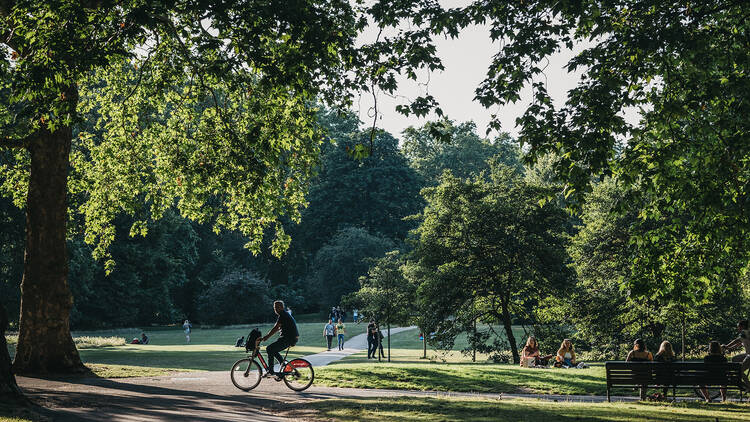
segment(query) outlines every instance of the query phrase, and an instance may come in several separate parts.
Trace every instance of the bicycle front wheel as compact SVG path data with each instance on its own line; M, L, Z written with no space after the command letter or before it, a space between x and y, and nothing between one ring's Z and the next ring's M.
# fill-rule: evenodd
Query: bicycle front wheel
M244 358L236 362L231 369L230 374L231 379L234 386L241 390L246 391L252 390L254 388L259 384L262 377L262 372L259 364L254 360L248 358Z
M314 371L312 365L304 359L300 359L298 358L288 362L283 371L284 374L283 379L286 385L291 389L295 391L302 391L308 388L313 383L314 377Z

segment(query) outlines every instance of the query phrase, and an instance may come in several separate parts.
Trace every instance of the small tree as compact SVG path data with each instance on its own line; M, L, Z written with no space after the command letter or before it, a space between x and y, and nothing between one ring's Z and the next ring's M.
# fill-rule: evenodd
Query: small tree
M372 315L380 323L386 323L388 337L388 361L391 361L390 332L391 324L409 324L415 315L415 300L416 286L408 281L404 276L403 269L404 263L399 251L390 251L370 268L367 275L359 278L361 289L346 297L346 305L359 308L364 315Z
M450 344L460 332L474 332L475 321L490 323L487 333L472 335L472 347L485 351L499 352L504 349L504 339L491 325L495 322L501 323L514 361L519 362L517 346L512 327L514 317L528 316L526 309L532 309L539 299L556 290L564 288L570 280L565 246L567 218L560 206L551 201L540 206L539 199L552 194L548 189L527 185L515 170L502 164L494 164L490 181L482 177L464 182L446 172L437 187L423 190L428 203L423 214L423 222L416 232L418 237L414 257L420 284L418 292L420 302L429 305L430 318L435 326L438 339ZM485 347L490 337L494 337L494 343Z

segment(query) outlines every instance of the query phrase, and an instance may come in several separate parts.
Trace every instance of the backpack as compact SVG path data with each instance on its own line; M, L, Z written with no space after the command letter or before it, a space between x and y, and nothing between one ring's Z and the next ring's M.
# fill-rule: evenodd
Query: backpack
M247 335L245 343L245 348L247 352L250 352L255 350L255 345L257 341L261 336L261 332L256 328L255 328Z

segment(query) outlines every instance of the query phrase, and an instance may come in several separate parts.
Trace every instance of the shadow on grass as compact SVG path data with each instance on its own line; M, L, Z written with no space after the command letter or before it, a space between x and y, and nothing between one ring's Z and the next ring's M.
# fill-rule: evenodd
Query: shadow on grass
M354 419L365 422L379 422L383 420L398 420L407 422L452 421L495 421L502 420L525 421L619 421L644 420L664 422L671 421L685 422L689 421L718 419L724 421L747 420L733 413L748 410L748 406L732 405L725 405L720 408L674 408L670 406L650 407L639 405L627 405L555 403L532 401L475 400L397 397L386 399L345 399L333 401L323 401L310 404L318 412L317 416L326 420L341 421Z
M519 368L509 365L460 365L448 364L440 365L418 364L373 364L371 365L335 365L319 370L317 379L327 385L346 387L425 390L467 392L515 393L566 394L597 395L606 394L606 385L602 369L577 370L538 370Z

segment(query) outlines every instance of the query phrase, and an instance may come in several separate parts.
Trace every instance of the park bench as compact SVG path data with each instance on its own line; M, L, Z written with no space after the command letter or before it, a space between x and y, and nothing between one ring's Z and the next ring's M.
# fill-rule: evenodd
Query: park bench
M653 362L633 362L611 361L605 363L607 387L607 400L610 401L610 391L612 387L628 387L641 389L640 395L641 399L645 399L646 387L667 387L672 389L674 398L677 389L692 389L704 386L711 388L725 387L729 390L740 390L740 402L744 396L744 389L742 383L740 363L722 363L678 362L667 363Z

